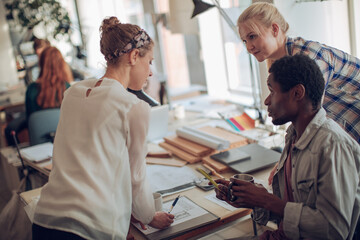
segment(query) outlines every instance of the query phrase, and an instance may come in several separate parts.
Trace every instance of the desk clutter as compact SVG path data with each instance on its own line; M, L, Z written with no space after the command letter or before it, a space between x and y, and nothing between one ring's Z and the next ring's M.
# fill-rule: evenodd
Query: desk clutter
M224 149L243 145L248 143L246 138L228 131L220 128L215 128L210 126L206 126L201 128L194 130L196 129L187 128L185 129L186 133L184 135L184 128L177 132L178 135L164 138L164 142L158 144L170 152L174 155L184 160L189 163L194 163L202 161L204 157L209 156L209 155L218 151L217 148ZM203 139L201 140L202 144L199 143L199 138Z
M263 167L266 167L276 162L279 158L279 154L257 144L262 135L270 136L274 134L263 129L252 128L244 131L241 134L221 127L213 126L203 126L198 128L183 127L176 130L176 135L164 137L164 142L159 143L159 146L166 150L173 155L187 163L191 164L201 162L217 173L227 172L231 169L242 173L256 170ZM168 163L163 165L172 165L172 159ZM250 118L244 112L244 118Z

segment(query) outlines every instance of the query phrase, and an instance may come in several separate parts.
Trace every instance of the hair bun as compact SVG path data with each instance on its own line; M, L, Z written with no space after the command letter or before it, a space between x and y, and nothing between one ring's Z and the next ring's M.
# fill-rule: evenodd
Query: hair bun
M121 24L117 17L113 16L112 17L106 18L103 20L101 27L101 29L103 32L109 30L113 27L119 24Z

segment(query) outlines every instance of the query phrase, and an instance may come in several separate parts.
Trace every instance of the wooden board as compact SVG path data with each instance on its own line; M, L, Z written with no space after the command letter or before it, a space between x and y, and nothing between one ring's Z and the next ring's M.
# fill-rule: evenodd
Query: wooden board
M202 160L202 157L192 155L172 145L165 142L161 142L163 143L159 143L160 146L169 151L174 155L190 163L194 163L199 162Z
M210 148L199 144L189 140L176 136L171 136L169 137L164 137L165 142L174 146L182 150L195 156L199 156L199 157L208 155L213 152L213 149Z

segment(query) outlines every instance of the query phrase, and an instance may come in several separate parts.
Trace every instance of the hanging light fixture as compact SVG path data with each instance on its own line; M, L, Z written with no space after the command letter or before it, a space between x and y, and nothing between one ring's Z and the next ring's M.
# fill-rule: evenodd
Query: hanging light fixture
M195 16L204 12L213 7L215 7L215 5L209 4L204 2L200 0L193 0L194 6L193 14L192 14L191 18L195 17Z

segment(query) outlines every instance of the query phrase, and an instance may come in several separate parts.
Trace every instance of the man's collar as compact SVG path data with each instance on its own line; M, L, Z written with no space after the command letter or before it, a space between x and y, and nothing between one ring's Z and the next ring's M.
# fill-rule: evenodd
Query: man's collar
M326 119L326 111L322 108L321 108L307 126L299 140L295 143L295 147L301 150L305 149L320 128L322 126ZM287 130L286 139L286 143L295 137L296 137L296 132L294 127L292 123Z

